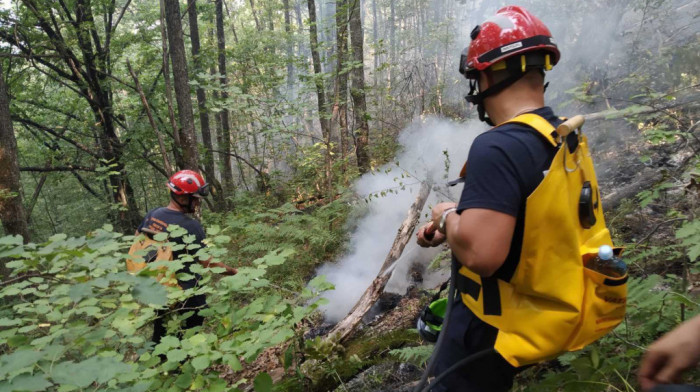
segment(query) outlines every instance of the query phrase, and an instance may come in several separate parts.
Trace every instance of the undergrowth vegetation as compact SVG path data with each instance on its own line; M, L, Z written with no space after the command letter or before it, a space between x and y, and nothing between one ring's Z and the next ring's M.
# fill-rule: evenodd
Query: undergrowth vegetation
M83 237L69 237L59 234L40 244L23 244L20 236L0 238L0 257L11 260L6 264L12 271L10 278L1 284L0 341L3 351L0 361L0 389L30 391L114 390L133 391L160 390L198 390L221 391L232 389L226 380L219 377L220 365L239 371L243 363L253 361L263 349L285 342L294 336L296 326L318 306L317 293L330 287L321 279L315 279L294 295L277 288L268 277L268 271L291 261L296 251L282 244L238 269L238 275L221 278L212 275L224 269L193 266L191 270L204 276L196 288L184 290L163 286L154 279L158 267L164 265L172 271L196 257L218 259L228 252L219 246L232 240L215 226L209 230L210 239L206 248L196 249L193 236L184 236L184 245L173 246L187 249L188 253L175 262L155 262L135 276L124 271L125 253L134 238L114 232L108 225ZM209 306L200 313L207 318L204 327L182 330L181 323L195 309L182 309L179 301L194 294L207 294ZM155 347L150 341L150 323L160 314L165 314L169 333ZM269 390L272 384L267 374L262 373L253 381L257 391ZM169 233L171 238L184 235L184 230L176 228Z

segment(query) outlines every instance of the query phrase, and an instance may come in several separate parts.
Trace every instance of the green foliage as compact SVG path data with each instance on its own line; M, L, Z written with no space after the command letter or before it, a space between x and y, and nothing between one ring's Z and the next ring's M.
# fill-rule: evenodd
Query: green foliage
M434 346L430 345L422 345L422 346L399 348L401 349L395 349L390 351L389 354L395 357L404 362L409 362L414 364L417 366L423 366L430 358L434 350Z
M637 195L641 207L645 207L657 200L665 190L674 187L674 184L667 182L654 187L650 190L645 190L641 192Z
M682 241L682 245L687 248L687 254L691 262L695 262L700 255L700 219L695 219L695 220L686 222L676 232L676 238L681 239Z
M0 237L0 257L11 259L6 265L13 273L3 284L0 293L4 306L0 312L0 343L4 349L0 361L0 390L57 390L64 391L85 389L145 391L150 390L226 390L226 383L217 376L222 368L241 369L241 360L252 362L263 349L282 343L294 335L294 326L316 309L317 287L325 287L321 280L299 296L288 298L276 291L265 277L269 268L282 266L293 253L286 251L274 252L255 261L251 267L241 268L239 275L216 279L202 267L193 264L191 271L204 275L198 287L186 290L162 286L154 280L151 265L135 276L125 272L125 251L135 238L115 233L107 226L84 237L69 237L63 233L53 236L45 243L24 245L19 237ZM203 327L181 330L181 321L191 313L168 312L168 333L157 346L149 342L150 323L157 317L157 311L174 310L177 303L188 296L207 293L209 308L199 312L208 320ZM230 240L226 235L212 235L207 248L192 251L181 259L165 263L174 271L187 259L216 257L226 251L218 246ZM266 375L259 375L254 382L256 391L270 391L271 379ZM233 293L256 292L255 296L244 302L232 302ZM182 235L182 230L176 228L169 233L171 237ZM178 377L168 376L174 370Z
M308 208L303 211L297 209L290 203L284 204L276 208L269 208L264 200L252 197L239 199L237 203L241 208L220 218L228 228L226 233L233 233L229 252L225 257L237 265L243 260L252 260L255 265L261 262L261 256L266 258L264 264L269 266L268 278L277 285L296 292L302 290L318 265L332 258L342 249L347 236L345 221L350 209L349 203L343 198L317 208ZM289 259L290 263L276 263L280 258Z

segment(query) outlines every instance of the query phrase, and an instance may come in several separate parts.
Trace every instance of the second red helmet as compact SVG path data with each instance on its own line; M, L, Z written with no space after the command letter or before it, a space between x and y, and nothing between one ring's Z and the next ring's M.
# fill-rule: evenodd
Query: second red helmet
M460 72L470 79L478 78L478 72L482 71L496 63L516 55L538 50L547 52L552 55L548 65L553 66L559 61L560 53L548 28L536 17L520 6L508 6L498 10L496 14L479 25L471 33L471 43L462 57L460 64Z
M182 170L175 173L171 176L167 185L172 192L178 195L191 195L197 197L207 197L209 190L209 186L200 174L191 170Z

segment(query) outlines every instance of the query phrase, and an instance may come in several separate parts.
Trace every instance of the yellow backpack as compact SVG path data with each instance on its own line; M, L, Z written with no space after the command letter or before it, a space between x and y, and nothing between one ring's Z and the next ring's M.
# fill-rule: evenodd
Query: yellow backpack
M525 124L535 129L558 149L543 180L527 199L522 249L518 265L511 279L507 282L493 277L483 278L464 267L459 270L458 280L463 301L479 319L499 329L494 348L512 365L517 367L550 359L566 351L578 350L598 339L613 329L624 319L627 290L627 277L610 277L584 267L586 262L596 256L600 245L612 245L610 234L605 224L597 181L586 138L579 129L575 151L570 151L565 135L559 135L547 120L534 114L524 114L507 122Z
M127 257L126 262L127 271L133 274L135 274L145 268L148 263L159 261L173 261L173 251L166 241L157 241L152 238L153 235L158 233L151 232L147 229L143 229L142 233L137 237L128 252L129 257ZM166 286L175 287L179 287L174 272L169 274L167 266L160 266L156 268L159 271L156 277L157 281Z

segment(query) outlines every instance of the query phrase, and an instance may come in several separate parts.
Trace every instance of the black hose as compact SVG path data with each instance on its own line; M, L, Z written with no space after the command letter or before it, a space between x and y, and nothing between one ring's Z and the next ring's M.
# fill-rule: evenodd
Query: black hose
M446 335L446 331L449 323L449 318L453 305L456 289L455 282L458 269L458 263L453 254L451 262L451 271L449 288L448 293L448 300L444 317L444 321L441 328L440 333L433 352L419 383L414 390L414 392L420 392L425 385L429 376L432 371ZM431 389L429 385L428 390Z
M447 376L454 371L466 365L471 362L475 361L493 352L495 352L494 348L489 348L484 350L483 350L462 359L443 372L437 377L433 381L430 385L426 386L421 392L428 392L441 381Z

